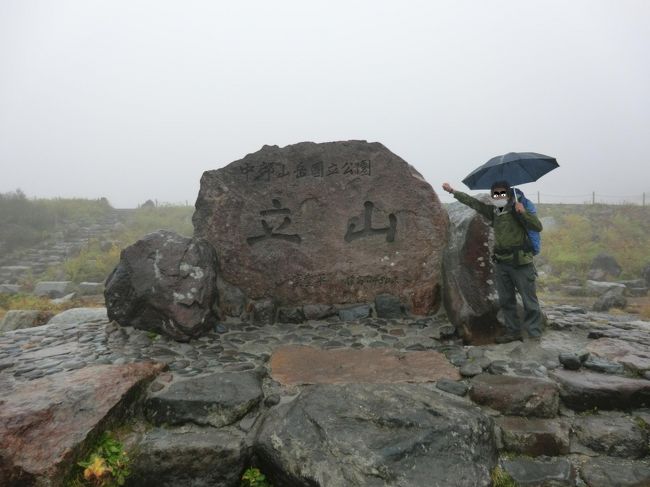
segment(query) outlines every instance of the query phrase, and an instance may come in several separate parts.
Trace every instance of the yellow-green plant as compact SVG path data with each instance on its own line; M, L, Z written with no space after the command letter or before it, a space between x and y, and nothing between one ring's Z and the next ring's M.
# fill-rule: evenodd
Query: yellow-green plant
M516 482L514 480L504 469L499 466L496 466L491 473L492 487L518 487Z
M97 446L85 461L77 463L84 470L73 481L70 485L80 485L98 487L110 487L123 486L130 472L129 468L130 460L122 444L105 432L100 438Z
M241 481L240 487L273 487L267 480L265 475L261 473L259 469L252 467L246 470L242 476Z

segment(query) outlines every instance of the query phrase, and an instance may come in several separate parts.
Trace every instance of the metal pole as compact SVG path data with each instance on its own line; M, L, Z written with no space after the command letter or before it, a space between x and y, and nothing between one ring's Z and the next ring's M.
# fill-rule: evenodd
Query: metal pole
M540 193L541 192L537 191L537 203L539 206L540 202Z
M592 192L592 205L595 204L595 192L596 191Z
M645 192L643 192L642 202L642 206L645 207Z

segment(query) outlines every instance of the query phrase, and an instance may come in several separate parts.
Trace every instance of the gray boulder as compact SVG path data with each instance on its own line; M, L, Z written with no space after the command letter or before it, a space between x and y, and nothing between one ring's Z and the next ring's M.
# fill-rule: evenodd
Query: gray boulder
M380 294L375 297L375 310L378 318L400 318L404 316L404 308L397 296L385 293L384 294Z
M330 305L318 304L314 304L310 305L305 305L303 309L306 319L311 320L319 320L327 318L337 314L337 310L334 306Z
M225 372L174 382L167 388L151 395L146 402L146 414L148 419L155 424L171 424L176 425L188 423L218 427L229 425L240 419L261 401L262 397L261 380L254 372Z
M95 322L101 322L108 321L107 309L103 307L101 308L73 308L59 313L49 320L47 324L79 324Z
M500 326L498 318L498 300L494 283L494 273L491 259L490 244L493 237L492 231L487 221L475 211L460 203L452 203L448 208L450 223L449 241L443 255L443 301L447 315L458 330L466 343L477 344L491 343L496 335L500 333Z
M131 472L126 485L132 487L176 487L181 486L204 487L230 487L239 485L241 473L249 464L244 443L244 434L236 428L201 428L193 426L178 428L154 428L146 433L136 446L131 468Z
M573 427L577 440L584 445L596 452L611 456L638 459L644 457L648 452L648 432L635 419L622 413L605 411L598 414L586 415L576 417Z
M650 465L644 461L622 459L620 458L610 458L603 456L587 460L581 469L581 476L587 483L588 487L610 487L614 486L623 487L638 487L650 485Z
M309 486L374 486L387 485L405 487L419 486L491 486L489 473L496 463L496 448L493 421L478 409L457 398L420 385L408 384L373 385L363 384L319 385L306 388L293 401L279 405L270 410L262 423L254 449L263 471L268 473L274 485Z
M84 295L95 295L102 294L104 290L104 283L98 282L81 282L78 287L79 294Z
M613 409L626 409L643 406L650 403L650 381L641 379L634 379L613 375L590 372L579 372L560 369L556 369L549 374L560 386L560 397L566 406L577 411L587 411L595 408L608 410Z
M587 280L585 284L586 293L592 296L600 296L611 290L618 290L622 294L625 289L626 285L621 283L615 282L601 281L591 280Z
M338 311L339 318L343 321L352 321L369 317L371 314L371 309L369 305L361 304L357 305L343 308Z
M198 336L214 327L217 321L216 307L217 299L216 274L217 264L215 251L209 243L203 240L187 238L171 232L162 230L148 235L122 251L119 263L107 279L104 293L109 319L114 320L123 326L130 326L159 333L180 341L185 341Z
M2 321L0 321L0 331L4 332L9 331L37 326L38 326L44 323L42 312L37 310L9 310L6 314Z
M627 305L627 299L623 294L625 287L621 288L615 288L611 289L597 299L593 306L593 311L605 312L613 308L624 309Z
M550 458L545 460L541 460L528 458L513 458L503 461L503 467L516 483L515 485L519 487L574 487L576 484L576 474L575 469L569 460L565 458Z
M10 294L8 295L18 294L21 290L21 286L16 284L0 284L0 294Z
M37 296L46 296L53 299L61 298L68 294L72 291L72 281L42 281L37 283L34 289L33 294Z
M622 269L616 260L613 256L605 253L600 253L592 261L588 275L588 279L599 280L604 280L618 277L621 273Z

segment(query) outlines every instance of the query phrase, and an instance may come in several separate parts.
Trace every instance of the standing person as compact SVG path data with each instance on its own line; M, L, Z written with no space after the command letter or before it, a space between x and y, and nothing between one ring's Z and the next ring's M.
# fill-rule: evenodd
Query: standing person
M496 338L496 343L506 343L522 339L522 331L525 329L531 339L538 340L542 333L542 316L536 292L536 272L533 262L533 252L527 236L527 229L542 232L542 224L536 215L527 211L522 203L514 200L514 192L507 181L497 181L491 187L492 204L487 204L462 192L454 190L447 182L442 185L443 189L453 195L455 199L472 208L489 220L494 230L495 243L493 257L495 268L496 285L499 298L499 304L503 312L506 330L504 334ZM525 312L523 327L517 316L515 291L518 291L522 299Z

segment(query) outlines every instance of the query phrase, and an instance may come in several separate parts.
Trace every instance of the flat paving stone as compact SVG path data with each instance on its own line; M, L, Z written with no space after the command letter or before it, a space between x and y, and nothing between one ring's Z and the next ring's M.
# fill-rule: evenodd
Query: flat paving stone
M434 382L443 378L454 380L460 380L460 373L441 353L434 351L400 352L387 348L372 348L359 350L345 349L322 350L311 347L297 346L284 346L276 349L271 357L271 375L273 379L284 385L315 384L381 383Z

